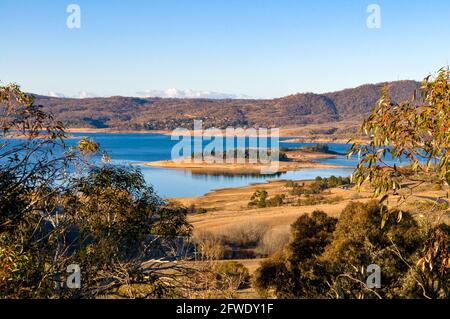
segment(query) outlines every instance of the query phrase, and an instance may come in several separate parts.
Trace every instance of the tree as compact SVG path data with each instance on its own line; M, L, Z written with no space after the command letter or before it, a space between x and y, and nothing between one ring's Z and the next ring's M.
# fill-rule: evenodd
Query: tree
M42 106L34 105L34 98L22 92L17 85L0 86L0 123L1 127L0 150L0 298L90 298L124 292L126 297L154 297L178 293L179 283L176 278L190 270L169 263L165 266L146 262L153 257L168 256L180 240L190 236L191 228L186 219L186 209L168 204L157 196L151 187L147 186L140 171L132 168L98 164L90 159L99 153L99 146L93 140L81 139L77 148L68 148L65 143L65 131L63 125L42 111ZM65 284L68 266L77 264L82 269L80 289L69 289ZM145 286L144 291L136 294L135 286Z
M302 215L292 226L292 239L286 250L262 263L260 268L256 271L254 285L262 296L275 296L279 298L383 298L424 297L419 289L413 294L414 285L409 281L413 275L411 271L417 262L424 236L416 222L409 213L405 212L403 222L398 224L393 214L382 229L379 222L380 210L384 211L387 207L382 207L376 202L368 203L350 203L343 211L338 220L328 216L323 212L317 211L309 215ZM382 289L373 289L366 284L368 274L367 269L369 265L378 265L382 271Z
M77 262L84 271L83 275L84 284L80 292L84 296L95 297L100 294L106 294L125 285L135 285L139 284L156 285L167 287L172 285L171 279L164 281L158 278L157 271L150 272L142 266L143 262L153 258L168 257L170 253L170 245L177 236L189 237L191 233L191 227L186 221L187 210L183 208L173 207L167 204L156 195L151 187L146 186L144 179L139 170L108 165L103 167L94 167L88 175L77 180L74 186L63 197L65 217L70 225L71 245L65 249L73 250L72 260Z
M263 295L269 295L273 294L279 298L317 298L323 296L328 288L325 283L324 269L320 263L317 263L317 257L321 255L327 245L331 242L332 236L337 220L320 211L314 211L311 215L305 214L300 217L292 226L292 236L291 241L285 252L262 263L260 268L256 271L254 283L257 290Z
M391 215L395 214L398 221L402 219L401 205L410 197L414 195L417 188L424 184L434 185L440 188L444 186L448 187L450 180L450 73L448 67L440 70L435 77L429 76L423 80L420 95L414 94L410 101L399 103L393 103L386 88L368 119L362 124L361 133L363 139L368 139L368 143L359 140L355 140L349 155L357 154L361 157L352 178L360 188L366 182L373 188L374 197L381 197L380 202L388 202L393 196L399 200L396 208L381 211L381 227L385 226ZM424 246L419 262L423 269L410 268L415 283L423 289L423 296L431 298L448 294L449 272L448 274L450 233L447 225L441 224L443 216L448 215L450 208L447 191L447 207L430 225L426 231ZM400 167L386 163L385 156L389 156L393 159L405 159L411 162L409 166ZM442 294L432 287L447 287ZM435 207L444 199L435 198Z
M339 218L331 243L326 247L324 252L318 259L319 263L326 265L328 280L331 284L330 297L339 298L386 298L403 297L399 291L402 287L402 281L409 269L407 262L411 263L416 253L421 247L422 236L418 225L411 215L405 211L402 223L397 223L395 216L391 215L384 228L380 228L380 211L386 211L386 207L380 206L376 201L368 203L351 203L344 209ZM369 265L376 265L381 268L382 282L381 288L372 290L366 284L366 280L369 275L366 270Z
M450 183L450 152L448 152L450 141L450 73L448 69L441 69L435 78L427 77L422 84L420 98L415 93L409 102L393 103L386 87L381 97L371 114L361 127L361 134L364 140L355 140L348 155L358 154L360 160L352 177L358 187L367 181L374 190L375 197L384 196L384 201L393 195L399 195L400 189L407 189L410 195L419 185L430 182L440 185ZM385 157L388 155L395 160L407 160L412 164L407 167L400 167L386 163ZM401 194L401 200L405 200L407 195ZM369 140L366 144L365 139Z

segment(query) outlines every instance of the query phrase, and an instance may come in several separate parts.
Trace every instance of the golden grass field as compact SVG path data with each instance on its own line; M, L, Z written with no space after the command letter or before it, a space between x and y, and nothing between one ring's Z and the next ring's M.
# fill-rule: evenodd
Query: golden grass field
M264 222L274 228L279 227L285 227L290 225L301 215L305 213L310 213L315 210L323 210L331 216L337 217L347 204L353 201L368 201L372 199L371 192L367 191L359 191L352 189L347 190L339 188L330 189L327 197L339 196L343 198L340 202L331 204L323 204L308 206L287 206L263 208L248 208L248 203L253 193L257 190L266 190L270 196L281 194L285 194L288 190L285 186L287 181L281 180L238 188L217 190L202 196L175 199L180 203L186 206L194 205L209 210L204 214L195 214L190 216L189 220L194 227L194 231L200 231L204 230L213 231L219 231L224 228L244 222L250 221L255 222ZM426 202L433 203L435 198L445 197L447 190L431 190L424 186L418 194L408 200L408 207L413 213L420 214L420 207L417 207L417 202Z
M175 200L186 206L194 205L209 210L204 214L197 214L189 216L189 220L193 225L196 232L203 231L218 232L230 226L251 221L255 223L260 222L268 225L272 228L282 227L283 228L289 227L298 217L305 213L310 213L315 210L322 210L333 216L338 217L343 208L351 201L362 201L370 199L370 193L366 192L360 193L354 190L346 190L339 188L331 189L327 196L340 196L344 199L338 203L307 206L287 206L263 208L248 208L248 203L253 193L257 190L266 190L270 196L285 194L288 192L285 180L271 182L243 187L218 190L199 197L185 198Z

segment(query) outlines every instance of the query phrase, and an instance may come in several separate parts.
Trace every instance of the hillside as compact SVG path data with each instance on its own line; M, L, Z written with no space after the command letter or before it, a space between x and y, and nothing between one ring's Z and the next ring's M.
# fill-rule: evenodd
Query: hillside
M69 128L107 128L123 130L165 130L180 127L192 128L194 118L203 120L205 127L213 127L224 128L229 126L240 127L287 127L338 122L344 120L359 120L368 114L380 96L381 90L384 85L388 85L394 100L401 101L410 99L415 89L419 89L420 83L413 81L398 81L394 82L365 85L355 88L325 94L303 93L275 99L243 100L228 99L224 100L206 99L174 99L119 97L76 99L36 96L38 103L44 105L47 111L52 112L58 120L63 121Z

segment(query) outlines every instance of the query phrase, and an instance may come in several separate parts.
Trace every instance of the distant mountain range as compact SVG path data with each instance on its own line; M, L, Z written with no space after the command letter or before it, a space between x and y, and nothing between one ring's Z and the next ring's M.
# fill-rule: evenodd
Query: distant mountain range
M77 99L42 96L36 96L36 102L43 105L47 111L52 112L56 118L62 121L70 128L108 128L122 130L164 130L179 127L191 128L193 124L193 119L202 119L205 127L211 127L224 128L229 126L238 127L283 127L336 122L346 120L360 120L368 115L380 96L382 87L387 85L393 99L399 102L410 99L415 91L420 88L420 83L415 81L397 81L375 84L369 84L350 89L324 94L304 93L273 99L185 99L118 97Z

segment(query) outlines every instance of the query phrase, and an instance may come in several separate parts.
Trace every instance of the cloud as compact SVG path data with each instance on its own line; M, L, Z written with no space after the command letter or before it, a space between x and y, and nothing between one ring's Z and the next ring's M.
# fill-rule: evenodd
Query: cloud
M172 98L182 98L197 99L195 98L202 99L249 99L250 97L245 95L241 95L222 93L210 91L198 91L190 89L185 90L173 88L170 88L165 90L148 90L137 92L136 94L141 97L149 97Z
M79 92L75 95L71 97L76 98L83 99L88 98L92 98L99 97L94 93L83 91Z
M151 97L170 98L200 99L251 99L251 97L244 95L222 93L210 91L198 91L190 89L185 89L185 90L174 88L170 88L165 90L149 90L141 91L136 93L138 97L142 97L147 98ZM60 98L69 98L82 99L100 97L100 96L94 93L85 91L80 91L73 95L69 95L53 91L49 91L47 95L51 97Z
M65 96L64 94L52 91L51 91L46 94L50 97L64 98Z
M50 97L63 98L72 98L81 99L98 97L99 96L94 93L83 91L81 91L73 95L66 95L62 93L51 91L46 94Z

